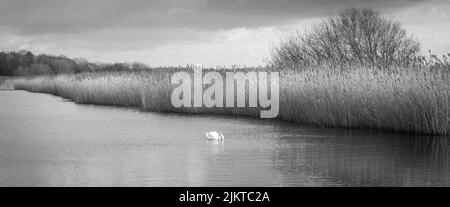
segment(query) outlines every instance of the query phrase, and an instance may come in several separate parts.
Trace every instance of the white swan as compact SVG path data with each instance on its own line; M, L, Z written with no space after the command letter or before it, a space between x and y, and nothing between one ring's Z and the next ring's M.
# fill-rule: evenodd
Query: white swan
M214 131L210 132L207 132L206 135L207 139L210 140L218 140L223 141L224 139L224 135L222 133Z

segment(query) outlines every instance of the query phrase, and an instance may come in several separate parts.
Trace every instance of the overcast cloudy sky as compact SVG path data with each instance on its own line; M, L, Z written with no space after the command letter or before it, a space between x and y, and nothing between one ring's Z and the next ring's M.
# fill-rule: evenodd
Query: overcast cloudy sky
M69 57L83 57L91 61L112 62L121 62L140 61L152 66L196 64L213 65L259 65L269 58L270 48L282 37L296 30L303 31L323 17L331 14L338 9L348 7L369 7L379 9L389 18L402 22L408 31L422 42L422 49L426 51L430 50L439 54L450 52L450 0L444 0L144 0L0 0L0 50L29 50L35 53L63 54Z

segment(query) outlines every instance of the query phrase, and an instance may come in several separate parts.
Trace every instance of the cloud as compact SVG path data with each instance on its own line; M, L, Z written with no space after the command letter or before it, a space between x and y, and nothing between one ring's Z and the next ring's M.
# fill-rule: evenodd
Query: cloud
M0 25L18 28L21 32L29 34L54 33L75 33L115 27L122 28L184 27L207 30L224 29L230 29L238 27L257 27L274 25L290 19L301 18L311 18L327 14L332 10L352 6L363 7L387 8L392 9L406 7L426 0L296 0L160 0L74 0L0 0Z
M331 14L339 9L349 7L368 7L381 9L384 14L390 15L404 23L405 27L424 43L424 49L435 48L442 50L450 44L445 38L449 31L447 24L449 20L447 12L450 8L448 0L237 0L87 0L0 0L0 49L5 50L29 50L34 53L63 54L69 57L85 57L91 61L114 62L140 61L154 66L165 65L183 65L189 63L210 65L232 65L236 64L255 65L263 64L263 60L270 57L270 47L289 32L308 28L322 17Z
M137 30L133 29L113 30L108 29L74 35L70 34L48 34L29 36L25 36L12 33L0 33L0 41L0 47L4 50L29 50L36 54L43 53L57 55L63 54L69 57L84 57L91 61L110 62L124 62L137 61L146 63L152 66L169 65L184 65L188 63L202 64L210 66L239 64L244 65L255 65L262 64L262 60L268 57L272 40L277 39L283 32L277 27L269 27L250 29L241 27L229 30L203 31L175 28L151 30Z

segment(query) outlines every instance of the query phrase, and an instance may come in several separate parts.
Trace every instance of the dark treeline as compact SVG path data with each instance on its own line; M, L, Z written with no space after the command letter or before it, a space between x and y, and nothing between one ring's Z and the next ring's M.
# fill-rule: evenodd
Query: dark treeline
M149 67L140 63L134 63L130 64L122 63L106 64L92 63L80 58L72 59L62 56L56 56L43 54L35 55L31 52L22 50L18 52L10 51L12 52L0 52L0 76L24 76L37 75L50 74L73 73L87 72L106 71L121 71L135 69L146 69Z
M151 67L145 64L137 62L125 63L95 63L89 62L85 59L81 58L77 58L71 59L62 55L58 56L43 54L36 55L28 51L22 50L18 52L13 51L7 52L0 52L0 76L25 76L44 75L67 74L73 74L85 72L113 72L136 71L151 71L159 69L170 70L175 70L196 67L193 65L189 64L182 66L169 66ZM267 70L267 66L250 67L234 65L228 68L224 66L216 66L214 69L222 69L241 70L252 69L254 70L263 69ZM212 69L214 68L203 68L206 69Z

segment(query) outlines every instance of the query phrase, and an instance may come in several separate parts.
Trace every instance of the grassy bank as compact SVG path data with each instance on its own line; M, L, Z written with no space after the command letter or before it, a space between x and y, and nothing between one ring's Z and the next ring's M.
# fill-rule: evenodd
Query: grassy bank
M12 79L11 77L10 77L0 76L0 90L8 89L3 83L7 81L5 80Z
M350 68L338 70L310 68L296 71L292 70L280 71L280 112L278 118L283 120L334 127L363 128L371 128L414 133L445 135L450 135L450 74L447 69L425 67L419 68L380 70L364 68ZM161 69L152 71L93 73L83 73L75 75L42 76L12 80L5 82L17 89L36 92L48 93L70 99L78 103L138 107L148 111L194 113L205 113L259 116L259 109L239 108L174 108L171 103L170 98L174 86L170 85L170 78L174 71Z
M6 77L0 76L0 85L2 85L2 83L6 81Z

